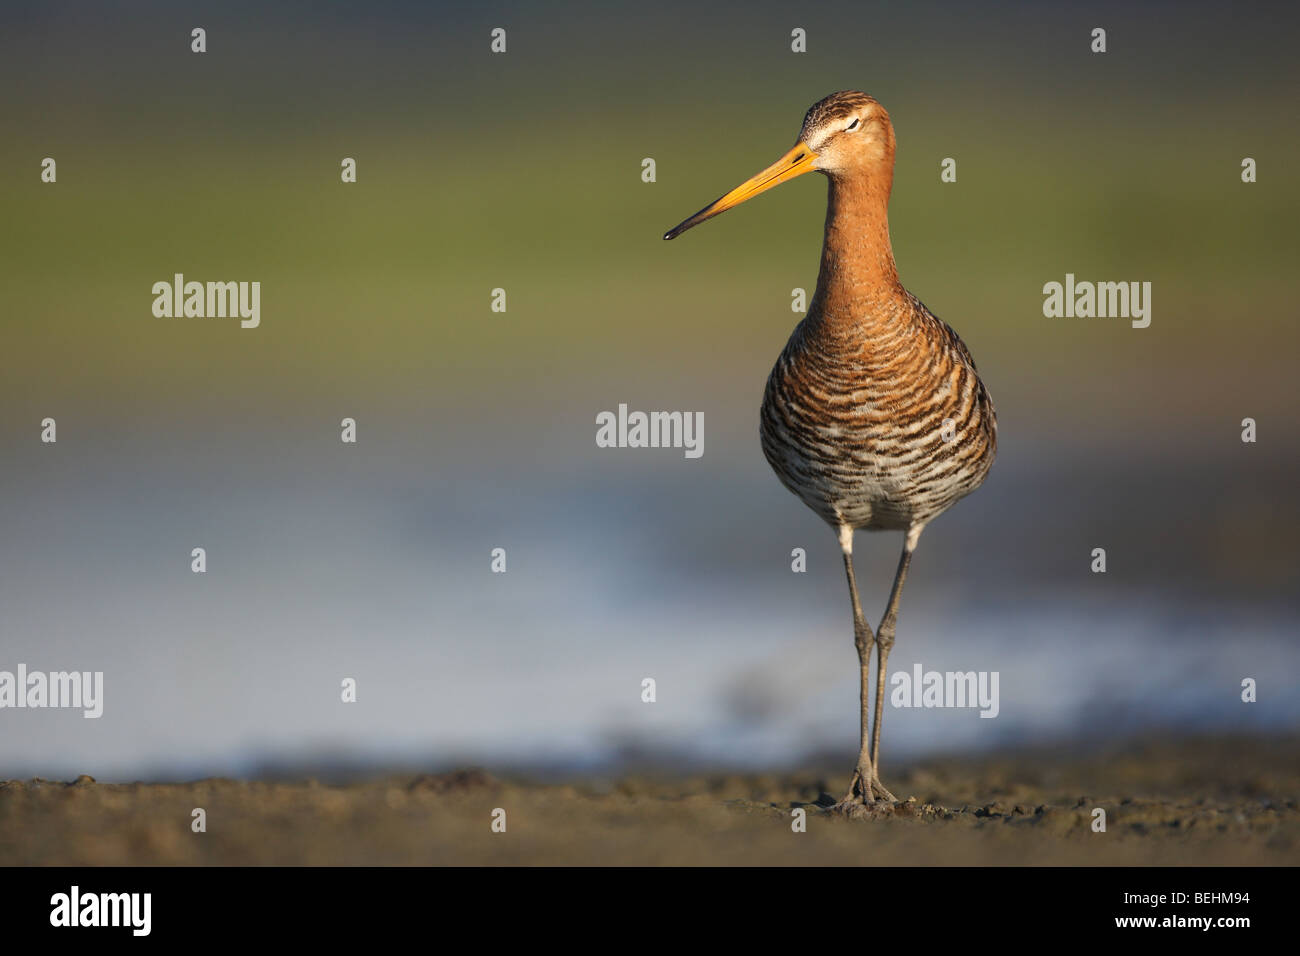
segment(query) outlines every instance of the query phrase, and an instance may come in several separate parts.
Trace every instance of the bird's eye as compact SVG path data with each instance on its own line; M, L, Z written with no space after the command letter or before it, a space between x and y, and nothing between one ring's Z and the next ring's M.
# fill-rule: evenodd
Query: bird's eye
M859 118L855 117L849 125L845 129L845 131L853 131L858 127L860 122Z

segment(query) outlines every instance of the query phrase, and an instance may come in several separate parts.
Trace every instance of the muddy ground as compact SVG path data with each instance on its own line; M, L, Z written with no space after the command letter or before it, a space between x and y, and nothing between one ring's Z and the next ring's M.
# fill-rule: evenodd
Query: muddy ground
M1300 738L1145 741L1077 757L1059 748L976 759L932 759L885 774L896 796L913 799L871 819L846 820L826 808L847 784L847 773L820 767L772 774L636 772L617 776L556 778L461 770L435 775L406 775L334 785L308 780L204 780L195 782L112 784L31 780L0 783L0 864L279 864L460 865L493 864L1300 864ZM191 832L192 810L206 810L206 833ZM806 810L806 832L792 831L792 809ZM493 810L505 809L506 832L492 832ZM1106 832L1091 829L1096 807L1106 810Z

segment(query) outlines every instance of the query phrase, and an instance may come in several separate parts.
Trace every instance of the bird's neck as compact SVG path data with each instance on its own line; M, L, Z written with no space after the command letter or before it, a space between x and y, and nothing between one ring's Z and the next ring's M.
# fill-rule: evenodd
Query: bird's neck
M852 326L859 329L895 321L907 297L899 281L890 239L887 211L892 176L830 178L827 216L820 269L814 301L820 320L833 327Z

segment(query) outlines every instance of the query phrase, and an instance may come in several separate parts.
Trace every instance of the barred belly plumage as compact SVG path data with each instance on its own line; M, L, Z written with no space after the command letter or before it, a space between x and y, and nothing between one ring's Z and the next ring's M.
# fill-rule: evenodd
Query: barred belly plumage
M897 317L902 329L889 338L832 335L814 313L796 329L769 376L761 410L760 433L764 455L784 485L833 527L904 530L929 521L983 482L996 452L996 419L992 403L960 338L914 299L914 308Z

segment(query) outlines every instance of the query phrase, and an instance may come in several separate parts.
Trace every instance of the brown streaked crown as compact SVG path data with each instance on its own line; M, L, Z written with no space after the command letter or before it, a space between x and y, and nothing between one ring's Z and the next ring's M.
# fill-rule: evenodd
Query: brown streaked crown
M828 96L817 102L807 112L801 130L800 139L805 142L811 133L829 123L836 123L862 111L866 111L868 107L883 112L883 107L870 95L857 91L839 91Z

